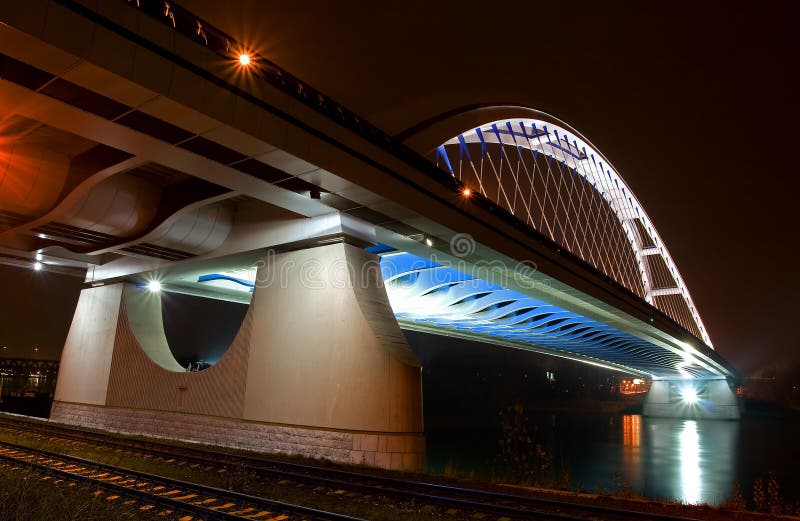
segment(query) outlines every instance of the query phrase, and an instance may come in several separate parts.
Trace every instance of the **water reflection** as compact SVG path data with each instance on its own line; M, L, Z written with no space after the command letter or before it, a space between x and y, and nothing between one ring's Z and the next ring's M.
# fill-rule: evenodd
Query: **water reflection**
M552 448L557 459L570 474L573 487L588 491L615 490L615 473L619 472L632 491L650 498L662 498L690 503L721 504L731 497L734 482L738 482L748 496L752 494L754 480L774 471L785 498L800 498L800 481L795 464L800 460L800 422L795 420L760 418L744 418L740 421L689 420L649 418L636 415L619 415L576 411L572 413L531 414L532 429L540 442ZM471 425L463 425L456 429L430 428L427 433L429 471L442 472L446 467L477 476L490 478L497 462L497 432L492 430L477 430Z
M680 455L681 466L680 467L682 500L687 503L699 503L702 496L702 487L700 461L700 446L697 425L697 421L685 421L679 437L679 443L678 448Z
M641 423L642 417L639 415L623 415L623 446L638 448L641 444Z
M0 396L16 392L51 392L55 379L46 375L34 374L33 375L25 376L0 375Z
M730 496L737 463L738 422L645 418L646 434L643 444L646 467L644 479L641 484L642 490L646 496L680 500L686 503L702 503L719 504Z
M643 482L641 453L642 435L641 429L642 423L642 417L639 415L624 415L622 418L622 465L625 470L626 480L630 483L639 483Z

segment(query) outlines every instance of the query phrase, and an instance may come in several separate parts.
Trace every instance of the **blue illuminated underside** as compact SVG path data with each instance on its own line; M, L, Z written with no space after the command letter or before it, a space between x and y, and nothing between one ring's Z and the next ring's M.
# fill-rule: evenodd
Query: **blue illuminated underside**
M645 372L655 376L675 376L680 374L677 369L683 358L678 354L643 340L631 334L543 301L472 276L409 253L400 252L384 255L381 259L381 269L391 303L398 320L417 324L427 329L468 333L487 340L493 338L518 344L536 346L563 353L615 364ZM684 371L696 376L707 374L703 368L683 364Z

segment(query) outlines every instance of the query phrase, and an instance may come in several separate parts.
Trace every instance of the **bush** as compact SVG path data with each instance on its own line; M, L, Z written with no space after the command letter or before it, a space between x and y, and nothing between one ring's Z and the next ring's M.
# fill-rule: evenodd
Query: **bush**
M531 431L528 426L529 420L522 405L518 402L502 410L499 414L501 422L500 428L502 437L498 440L499 456L504 466L507 478L520 483L542 486L565 488L569 485L569 474L564 472L557 474L554 464L553 449L536 441L536 430Z

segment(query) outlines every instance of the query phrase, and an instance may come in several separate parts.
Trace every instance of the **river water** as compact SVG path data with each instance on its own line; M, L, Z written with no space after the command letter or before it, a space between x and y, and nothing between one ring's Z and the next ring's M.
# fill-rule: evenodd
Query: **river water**
M551 450L558 465L568 471L572 487L587 491L613 491L621 485L630 487L633 493L650 498L662 498L691 503L721 504L731 497L734 481L741 486L746 498L751 498L754 481L774 473L784 498L793 501L800 497L800 477L797 472L800 461L800 422L796 420L746 418L739 421L724 421L647 418L637 414L565 413L539 413L530 417L531 429L537 441ZM456 474L487 478L498 468L498 430L455 430L434 428L427 432L428 470L435 473L451 472Z

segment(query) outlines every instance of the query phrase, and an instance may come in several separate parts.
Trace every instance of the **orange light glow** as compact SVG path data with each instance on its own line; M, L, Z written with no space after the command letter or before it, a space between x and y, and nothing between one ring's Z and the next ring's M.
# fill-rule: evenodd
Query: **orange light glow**
M248 54L244 53L239 55L239 61L240 65L244 66L248 66L251 62L250 56Z
M468 188L464 188L466 189L463 189L462 193L465 197L469 197L471 194L472 193L470 189Z

